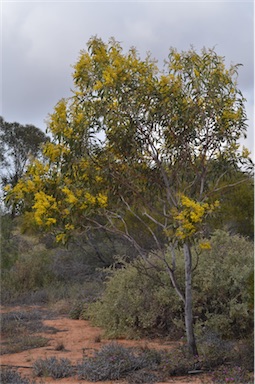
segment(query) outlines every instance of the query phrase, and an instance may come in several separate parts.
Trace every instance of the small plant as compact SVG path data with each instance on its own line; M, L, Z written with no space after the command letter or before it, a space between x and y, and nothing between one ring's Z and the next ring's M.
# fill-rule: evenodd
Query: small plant
M45 360L41 359L36 360L33 365L33 371L36 376L40 377L45 376L49 376L55 379L61 378L68 377L72 376L73 372L73 368L69 359L62 358L58 360L58 359L54 357L49 357L51 358L46 358Z
M69 313L69 317L74 320L76 320L80 319L81 315L82 315L83 307L83 303L79 302L75 304L74 305L71 309Z
M94 339L95 344L96 343L100 343L101 341L101 335L96 335Z
M56 346L55 345L55 350L58 351L64 351L65 349L64 343L62 342L58 342Z
M1 384L35 384L35 382L33 380L32 382L28 379L21 376L15 369L9 368L3 368L1 372Z

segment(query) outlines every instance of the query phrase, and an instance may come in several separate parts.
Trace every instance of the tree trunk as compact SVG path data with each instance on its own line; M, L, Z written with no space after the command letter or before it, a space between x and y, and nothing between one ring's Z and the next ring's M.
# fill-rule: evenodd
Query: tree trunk
M184 247L185 269L185 323L187 339L188 347L189 351L193 356L197 356L198 354L195 337L193 327L192 303L192 261L190 245L188 242L185 242Z

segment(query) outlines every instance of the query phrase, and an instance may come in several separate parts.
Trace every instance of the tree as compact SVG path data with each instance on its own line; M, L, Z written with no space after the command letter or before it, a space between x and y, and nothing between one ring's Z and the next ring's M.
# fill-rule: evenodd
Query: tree
M14 188L9 190L6 201L10 204L19 204L26 213L26 217L36 221L39 226L55 231L58 241L66 241L74 229L101 228L110 232L121 234L130 241L144 259L150 262L147 256L148 250L140 243L139 232L132 231L133 222L139 223L141 231L151 237L153 253L163 261L172 284L184 306L187 341L191 354L198 355L193 327L192 304L192 262L191 245L198 242L201 248L211 248L205 236L207 218L219 205L213 194L219 190L221 180L231 167L238 168L240 160L249 163L247 150L239 151L238 141L246 132L246 117L243 97L236 83L238 66L225 67L224 58L217 55L215 51L203 49L199 55L194 49L178 53L175 49L171 49L163 71L159 69L149 54L143 61L133 47L125 55L120 45L112 38L108 44L96 37L89 40L87 51L82 51L73 73L75 89L72 98L59 101L53 114L49 116L48 128L53 136L53 141L45 145L44 154L49 161L44 164L32 164L27 173ZM182 248L185 261L185 292L180 289L175 272L176 248ZM168 262L166 256L170 250L173 262Z
M11 123L7 122L0 116L0 158L5 170L2 174L2 181L3 185L9 184L14 187L23 174L30 158L39 156L41 149L41 145L48 140L47 136L38 128L32 125L22 125L16 122Z

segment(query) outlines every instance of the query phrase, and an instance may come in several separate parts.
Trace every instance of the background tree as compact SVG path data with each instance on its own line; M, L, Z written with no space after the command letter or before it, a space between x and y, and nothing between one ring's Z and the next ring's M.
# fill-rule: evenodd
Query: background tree
M41 152L41 145L48 140L47 136L38 128L32 125L22 125L16 122L11 123L7 122L0 116L0 154L2 165L2 172L1 176L3 185L9 184L13 187L22 176L28 163L29 159L39 157Z
M73 73L75 88L73 97L68 100L61 100L50 117L48 126L53 136L53 141L44 147L44 154L49 161L43 165L32 165L25 176L8 194L6 201L10 204L19 203L41 227L55 230L59 241L65 241L73 230L79 228L83 230L93 227L122 235L129 240L144 259L150 262L147 258L148 251L140 241L139 232L145 233L150 236L152 252L161 259L172 284L184 307L186 332L189 349L194 356L198 354L193 328L192 303L192 263L191 244L199 242L201 248L210 248L209 242L205 239L207 218L219 204L214 197L215 192L220 190L222 177L233 167L238 169L240 161L249 162L247 150L239 151L238 141L246 132L246 117L243 96L237 87L236 78L238 66L225 67L223 58L217 55L215 51L203 49L200 54L193 50L178 53L175 49L171 49L163 71L159 69L149 55L142 61L134 47L124 54L119 43L112 39L106 44L96 37L88 42L88 51L82 51ZM181 289L175 274L177 247L183 250L185 270L185 290ZM139 225L139 231L132 231L134 219ZM170 263L166 256L169 250L173 255ZM101 142L95 133L103 133Z

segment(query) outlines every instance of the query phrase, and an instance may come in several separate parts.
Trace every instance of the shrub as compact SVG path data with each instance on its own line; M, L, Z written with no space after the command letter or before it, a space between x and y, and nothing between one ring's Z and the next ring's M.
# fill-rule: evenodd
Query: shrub
M101 350L97 351L93 357L86 357L77 367L78 378L92 381L117 380L127 376L134 372L144 368L155 368L155 365L158 365L160 360L158 353L154 353L147 350L143 351L133 350L129 348L126 348L116 343L111 343L102 347Z
M234 347L234 343L230 341L224 340L216 333L208 329L205 329L203 335L203 336L199 338L199 349L200 357L203 361L203 367L207 369L211 369L224 363L232 359L233 355Z
M73 368L69 359L62 358L58 360L56 357L48 357L50 358L36 360L33 365L33 371L35 375L39 377L44 376L49 376L55 379L68 377L73 375Z
M15 369L9 368L3 368L1 372L1 383L4 384L35 384L35 382L21 376Z
M158 377L155 373L149 372L146 370L140 370L138 371L130 373L127 378L127 383L130 384L152 384L158 382Z
M191 357L186 345L179 345L179 346L170 350L165 352L162 356L161 363L159 367L161 375L162 375L162 379L166 379L170 376L176 376L187 375L190 370L200 369L201 363L198 357Z
M134 337L137 335L158 335L174 333L177 328L175 321L182 316L182 305L175 297L169 281L164 275L160 276L157 270L150 271L150 276L139 271L140 261L135 261L131 264L124 263L124 268L113 270L106 284L105 290L100 301L88 305L88 313L89 317L94 324L104 328L108 337L120 337L124 335L130 337ZM146 266L144 265L144 269L146 273Z
M112 270L106 283L105 290L100 300L89 305L88 313L92 322L96 325L103 327L109 337L128 336L133 337L138 334L179 336L184 332L183 306L172 286L163 264L155 255L149 255L150 261L156 268L152 268L148 263L138 259L130 263L122 262L123 268ZM194 314L196 331L199 335L205 327L215 332L221 337L229 338L244 337L250 334L253 328L253 312L250 305L250 289L249 280L250 272L253 268L253 243L237 235L232 236L222 231L216 231L211 239L211 250L198 251L193 246L193 254L194 264L196 264L196 257L200 258L193 275L193 290ZM184 290L184 265L183 256L180 251L176 251L177 277L180 287ZM171 255L169 255L169 263L171 263Z
M194 316L198 318L197 325L197 331L202 326L214 331L223 338L243 338L250 334L253 329L253 312L250 308L249 277L254 265L253 254L253 243L237 235L232 236L222 231L216 231L214 235L211 239L211 250L201 253L198 266L194 273L193 285L194 289Z

